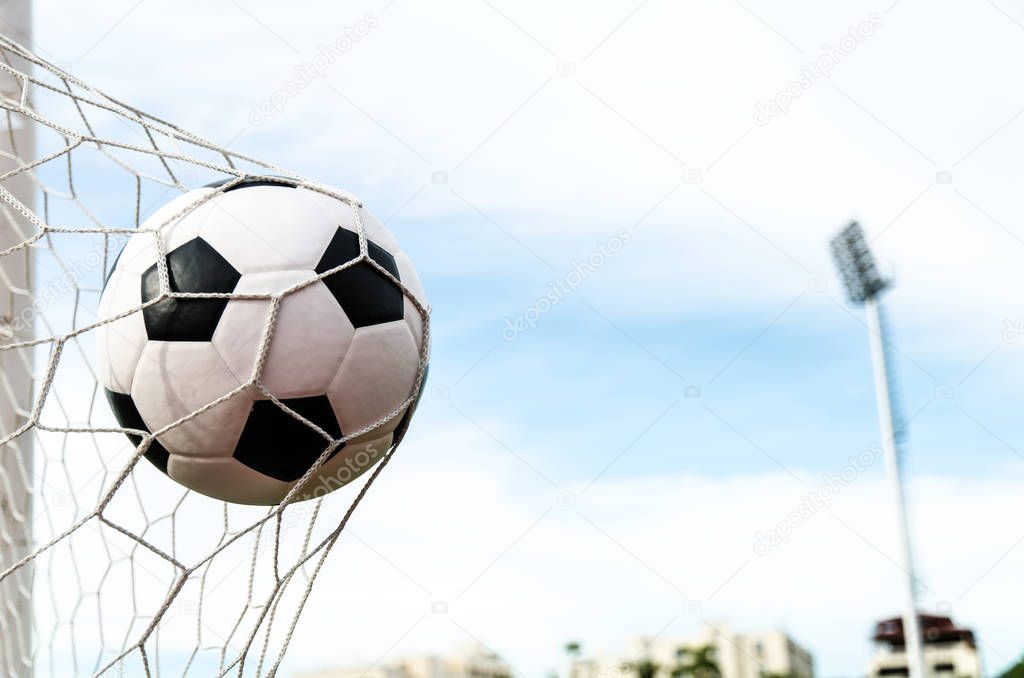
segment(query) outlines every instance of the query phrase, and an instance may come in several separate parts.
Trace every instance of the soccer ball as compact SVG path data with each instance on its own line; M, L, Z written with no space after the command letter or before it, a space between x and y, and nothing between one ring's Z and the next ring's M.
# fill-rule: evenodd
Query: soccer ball
M405 431L426 375L425 296L413 265L389 231L360 205L278 179L251 179L225 186L225 181L187 192L157 210L125 244L105 284L97 316L104 323L97 328L98 373L113 412L121 427L157 434L144 456L176 482L203 494L234 503L276 505L331 446L348 436L298 491L297 498L313 498L345 485L378 462ZM205 297L162 297L159 234L170 293L205 293ZM360 258L360 233L366 233L367 258ZM408 295L382 269L408 289ZM142 438L128 434L136 446Z

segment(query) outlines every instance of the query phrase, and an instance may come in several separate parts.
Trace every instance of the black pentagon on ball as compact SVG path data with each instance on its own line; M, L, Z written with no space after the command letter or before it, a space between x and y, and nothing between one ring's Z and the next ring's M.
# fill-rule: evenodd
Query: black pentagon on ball
M274 180L255 178L244 179L240 182L224 190L223 192L228 192L244 188L259 186L271 186L285 188L296 188L297 184L294 181L280 176L279 180ZM224 179L209 183L204 186L206 188L218 188L237 179L237 177L231 177Z
M204 239L197 237L174 249L166 257L171 291L191 293L231 293L242 275ZM228 299L166 299L142 310L148 339L164 341L210 341L227 303ZM153 264L142 276L142 302L148 302L161 295L157 265Z
M317 432L269 400L255 401L249 414L235 451L234 458L254 470L281 481L293 482L302 477L326 449L329 443ZM326 395L280 400L284 405L324 430L334 439L342 438L342 433L332 407ZM343 443L332 452L331 457L343 448Z
M367 262L364 261L324 278L324 282L356 328L399 320L404 317L404 302L402 290L393 282ZM355 232L340 228L336 232L316 268L316 273L323 273L359 257L359 238ZM390 273L396 279L400 279L398 268L394 258L391 254L374 242L368 240L368 253L370 258Z
M108 389L104 389L109 404L120 426L127 428L150 432L133 401L131 395L114 392ZM143 456L166 475L169 457L169 452L154 438ZM134 434L126 434L130 441L137 447L143 439L139 436Z

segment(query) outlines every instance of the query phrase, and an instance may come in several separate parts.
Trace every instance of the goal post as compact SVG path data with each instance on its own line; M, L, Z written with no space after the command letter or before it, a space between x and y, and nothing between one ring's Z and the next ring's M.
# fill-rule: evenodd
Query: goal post
M32 544L33 485L34 481L32 435L24 434L0 448L0 572L12 567L30 553ZM0 583L0 677L32 676L32 601L33 567L28 564ZM28 342L33 336L31 250L26 249L0 259L0 341ZM0 439L6 438L25 424L32 404L32 349L0 352ZM7 111L0 111L0 171L2 177L34 157L34 127ZM0 0L0 30L28 43L31 32L31 0ZM25 238L24 223L5 202L0 204L0 251L13 246ZM34 192L30 175L22 173L3 181L3 187L30 210L34 207ZM5 71L0 73L0 97L17 100L22 98L25 83ZM12 65L18 68L29 68L23 61Z

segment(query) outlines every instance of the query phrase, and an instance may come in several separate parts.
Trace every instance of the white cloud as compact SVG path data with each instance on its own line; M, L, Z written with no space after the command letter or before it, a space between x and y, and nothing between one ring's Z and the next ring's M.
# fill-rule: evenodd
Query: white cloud
M900 572L896 565L895 532L880 461L866 463L855 477L840 482L795 469L806 485L784 472L719 477L696 471L592 478L578 476L553 486L475 425L418 427L369 493L320 574L293 641L286 665L290 670L363 663L414 652L437 652L478 639L500 652L525 675L539 675L559 664L562 643L577 638L591 651L620 652L629 636L662 632L667 638L687 636L706 619L727 620L741 630L782 626L814 653L821 676L861 671L870 652L868 636L873 621L898 612ZM911 480L910 492L923 609L950 609L957 620L977 631L989 669L996 670L1019 654L1020 592L1016 580L1024 559L1019 530L991 527L1021 525L1019 469L1001 477L958 480L928 475ZM71 550L61 547L39 562L40 577L53 583L59 614L66 616L104 580L102 617L112 650L134 616L153 611L173 579L170 566L141 549L132 568L124 558L133 544L109 531L110 561L100 550L95 522L73 538L80 584L66 577ZM179 494L166 479L144 464L105 513L108 520L141 531L149 542L171 550L169 522L159 519L177 505ZM233 624L247 587L251 541L247 539L215 559L203 598L203 633L207 644L220 645ZM216 503L194 496L176 511L177 556L189 564L218 541L222 519ZM90 457L76 458L69 468L74 478L92 477L88 490L65 482L59 468L49 467L52 497L45 509L56 530L75 508L68 500L70 489L82 512L98 497L100 477ZM193 644L199 592L191 583L174 602L159 638L163 657L186 657ZM765 551L761 535L788 523L810 491L829 501L789 529L785 542ZM318 534L338 523L357 488L351 488L330 496L323 507ZM286 521L280 560L288 564L299 550L304 524ZM258 563L255 601L267 590L272 562L268 550ZM262 512L240 506L229 513L234 529ZM91 661L89 628L79 629L79 660ZM111 472L126 462L124 447L117 456L106 455ZM59 436L50 435L50 459L60 458ZM480 423L501 438L500 422L486 420ZM46 629L51 615L44 606L37 621ZM278 627L288 620L290 606L278 612ZM434 614L431 606L440 600L448 611ZM93 608L86 607L80 618L92 620ZM827 477L843 476L844 468L834 468ZM834 497L819 489L830 482Z
M760 127L753 120L755 102L767 100L800 75L800 69L872 12L731 5L645 3L616 30L628 13L624 8L571 4L559 8L450 3L421 8L413 3L321 5L296 13L265 5L182 8L151 0L133 9L132 3L78 16L75 9L40 6L38 41L58 61L75 62L76 74L224 143L243 130L238 145L259 155L370 194L385 213L401 205L440 170L449 172L449 187L557 264L569 261L566 253L641 217L690 172L699 171L702 183L684 186L647 219L648 247L622 262L625 279L609 302L641 312L686 312L695 304L789 298L813 276L832 274L825 242L847 217L861 217L872 235L885 231L876 248L900 273L900 298L927 333L956 322L977 342L1016 313L1020 286L1013 273L1024 233L1008 234L1023 215L1012 197L1021 170L1012 149L1024 130L1013 117L1024 103L1007 85L1006 65L1020 57L1011 22L989 7L924 12L911 2L879 14L880 28L792 103L789 112ZM380 24L260 128L248 126L250 103L263 100L295 74L293 70L369 11ZM452 228L494 228L444 187L428 186L403 210L403 224L440 216L457 223ZM661 290L655 307L631 303L634 288ZM963 47L953 51L938 37L955 31ZM555 75L561 61L576 65L572 78ZM935 184L941 170L953 170L953 184ZM919 30L923 19L935 30Z
M821 675L848 674L862 669L870 652L868 637L873 620L898 613L900 571L896 567L895 531L880 462L840 490L830 506L804 520L785 543L760 556L754 550L757 534L776 528L823 479L804 487L787 474L755 474L720 479L696 472L600 481L575 497L575 506L558 506L556 490L535 482L529 471L489 470L486 465L499 450L483 436L461 432L459 451L428 452L415 439L382 480L357 520L322 576L296 641L292 664L305 667L325 663L315 649L342 637L330 660L343 665L416 651L435 651L467 641L467 631L506 655L525 675L539 675L558 664L561 643L573 637L591 649L620 650L630 635L663 631L668 637L688 635L705 618L729 619L738 629L783 626L815 653ZM977 631L991 671L1019 655L1016 573L1024 563L1016 531L985 529L997 515L1003 524L1020 524L1015 498L1020 479L954 481L934 476L913 480L910 491L925 609L951 603L954 617ZM448 602L448 615L425 615L435 599ZM700 601L700 614L686 614L686 600ZM333 618L330 627L316 621Z

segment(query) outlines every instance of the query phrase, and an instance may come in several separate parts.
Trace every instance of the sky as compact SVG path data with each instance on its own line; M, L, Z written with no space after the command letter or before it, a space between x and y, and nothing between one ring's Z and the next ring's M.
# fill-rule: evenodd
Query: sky
M572 638L589 651L617 651L634 635L689 636L707 620L725 620L740 631L782 627L813 653L819 676L855 676L866 671L872 622L898 613L901 574L883 464L871 451L879 442L863 310L847 305L829 259L827 240L850 219L860 219L893 286L885 296L902 409L909 422L906 468L922 609L951 615L977 632L987 672L995 674L1021 656L1024 442L1018 415L1024 328L1019 260L1024 248L1018 153L1024 138L1024 93L1012 77L1024 51L1024 3L824 2L509 2L497 0L313 2L300 9L270 2L117 0L89 7L38 1L34 47L42 56L107 93L223 145L353 192L390 227L418 267L432 305L433 350L429 383L412 431L329 559L291 647L289 671L355 664L483 641L529 677L562 666L561 646ZM760 538L851 467L853 478L778 545L765 549Z

